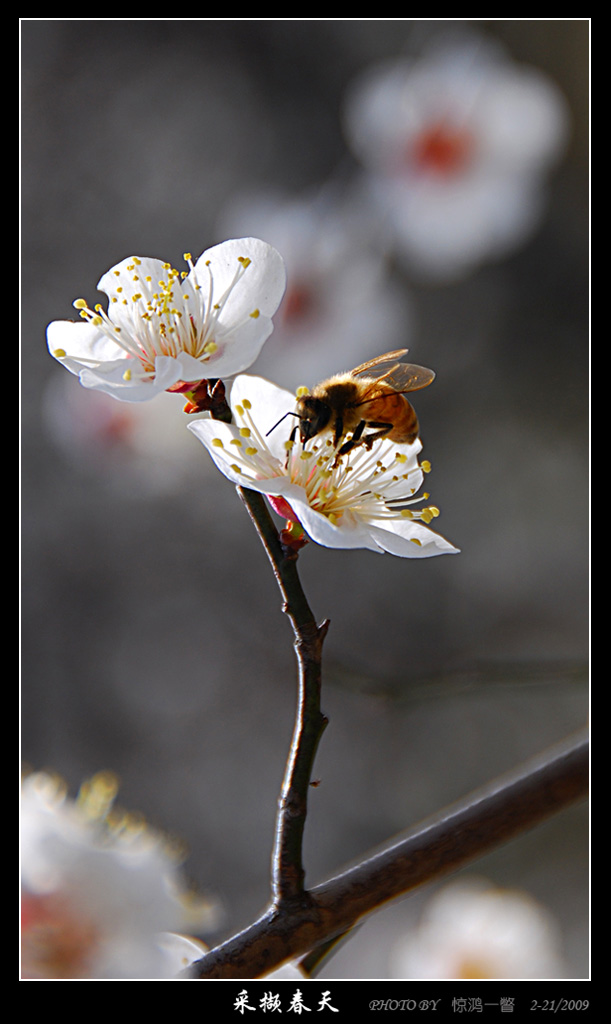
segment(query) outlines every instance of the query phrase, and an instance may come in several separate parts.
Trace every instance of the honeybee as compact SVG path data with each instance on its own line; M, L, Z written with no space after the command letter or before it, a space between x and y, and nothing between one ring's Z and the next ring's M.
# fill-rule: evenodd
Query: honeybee
M335 447L347 433L351 435L339 448L338 455L343 455L362 444L369 450L377 439L386 438L399 443L411 443L418 437L419 427L416 413L404 394L427 387L435 377L434 371L423 367L398 361L407 353L408 349L398 349L369 360L350 371L338 374L316 385L310 393L297 399L297 412L286 414L296 416L299 422L290 434L293 441L298 431L302 444L327 429L332 430Z

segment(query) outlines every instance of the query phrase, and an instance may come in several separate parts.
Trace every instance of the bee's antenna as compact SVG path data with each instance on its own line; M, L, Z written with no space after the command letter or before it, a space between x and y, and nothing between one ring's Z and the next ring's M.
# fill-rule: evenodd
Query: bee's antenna
M269 436L280 424L287 416L292 415L299 416L299 413L291 411L283 415L279 421L267 432L265 436Z

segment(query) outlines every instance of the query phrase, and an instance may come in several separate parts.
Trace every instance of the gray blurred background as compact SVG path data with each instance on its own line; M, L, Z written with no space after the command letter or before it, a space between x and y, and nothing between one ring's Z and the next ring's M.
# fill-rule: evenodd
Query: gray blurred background
M22 22L23 114L23 631L22 700L24 760L62 773L72 790L99 769L113 769L121 779L120 802L186 842L190 879L219 899L224 912L213 942L245 926L266 904L275 807L291 733L295 694L292 636L265 556L240 501L185 425L176 396L167 421L151 407L105 411L47 353L44 331L49 320L73 318L72 299L96 301L95 284L104 271L130 254L156 256L174 265L223 239L224 221L240 233L239 200L249 192L276 190L291 198L348 180L358 169L342 135L341 114L346 88L373 60L402 54L414 33L455 24L400 21L28 21ZM305 844L308 883L315 884L372 847L583 725L587 714L588 586L588 22L511 20L469 24L506 45L512 57L548 72L568 101L572 123L568 152L549 176L546 215L532 238L513 254L452 284L419 285L389 259L386 272L406 310L404 323L371 338L368 355L408 344L411 358L437 370L437 381L417 399L426 456L434 466L426 487L443 513L434 526L462 550L459 556L410 561L365 551L328 550L310 544L299 557L302 580L316 617L329 618L322 705L331 720L318 753ZM587 811L576 806L475 865L494 884L524 888L551 910L562 930L566 977L587 976ZM418 917L425 891L375 915L325 969L328 977L390 977L393 946ZM343 341L320 357L321 377L361 361ZM261 370L274 377L274 349Z

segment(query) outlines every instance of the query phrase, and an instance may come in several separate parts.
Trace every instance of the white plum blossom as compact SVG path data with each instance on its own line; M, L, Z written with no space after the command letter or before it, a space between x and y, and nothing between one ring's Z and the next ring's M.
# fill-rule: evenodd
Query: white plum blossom
M167 933L215 925L216 910L211 904L193 900L183 889L175 853L163 838L149 829L139 817L112 808L117 783L109 773L101 773L82 787L78 800L67 799L64 785L47 773L34 773L25 779L22 791L21 845L22 849L22 977L26 980L132 979L137 980L173 978L189 961L203 954L186 937L170 937Z
M437 38L416 57L391 60L368 69L351 87L345 106L345 128L349 145L367 170L367 191L384 217L398 251L416 275L433 280L450 280L465 274L482 261L503 256L523 242L537 225L544 206L544 179L546 171L562 154L569 130L566 102L553 82L540 70L512 62L498 43L469 35Z
M303 445L289 438L295 422L291 417L277 422L295 407L295 396L262 378L241 374L234 382L231 394L232 424L202 418L188 427L206 447L221 472L236 485L256 490L268 496L273 507L290 522L298 523L309 538L323 546L342 548L366 548L380 553L388 552L404 557L421 557L454 552L458 549L426 526L440 513L434 506L417 509L412 506L428 499L428 494L416 498L429 464L417 462L422 446L419 438L411 444L397 444L387 440L376 440L369 451L362 445L341 456L330 432L324 432Z
M77 299L73 305L80 310L81 322L55 321L47 327L47 341L50 353L79 379L84 387L101 390L122 401L145 401L165 390L187 392L202 380L224 378L242 371L253 363L273 329L272 318L282 299L286 282L284 260L272 246L254 237L228 240L205 251L195 263L185 254L189 271L181 272L155 258L133 257L123 260L102 276L97 287L109 297L108 312L98 303L92 310L84 299Z
M401 978L425 980L432 979L486 980L501 979L546 979L564 977L564 968L560 951L559 927L548 911L526 892L499 888L481 877L450 883L439 891L429 903L420 923L408 938L399 943L394 958L394 975Z

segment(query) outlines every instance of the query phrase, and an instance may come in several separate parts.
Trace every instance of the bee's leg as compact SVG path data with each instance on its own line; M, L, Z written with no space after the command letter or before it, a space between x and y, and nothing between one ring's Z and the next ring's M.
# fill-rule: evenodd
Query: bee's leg
M382 438L392 430L394 424L390 423L374 422L370 422L366 425L369 427L374 428L374 433L369 434L362 442L370 451L374 441Z
M364 445L369 451L374 441L382 437L392 429L392 424L388 423L373 422L369 422L362 420L355 429L350 440L345 443L340 449L339 454L345 454L360 444ZM369 434L364 438L362 437L365 427L375 428L373 433Z
M298 422L291 431L289 437L289 442L294 443L300 424ZM286 453L285 466L285 470L288 466L290 455L290 448L288 448Z
M362 420L355 429L350 440L346 441L339 450L338 455L346 454L359 444L364 429L366 425L366 421ZM339 436L336 440L339 441Z
M337 446L342 436L343 432L343 419L341 415L338 415L336 419L334 433L334 445Z

